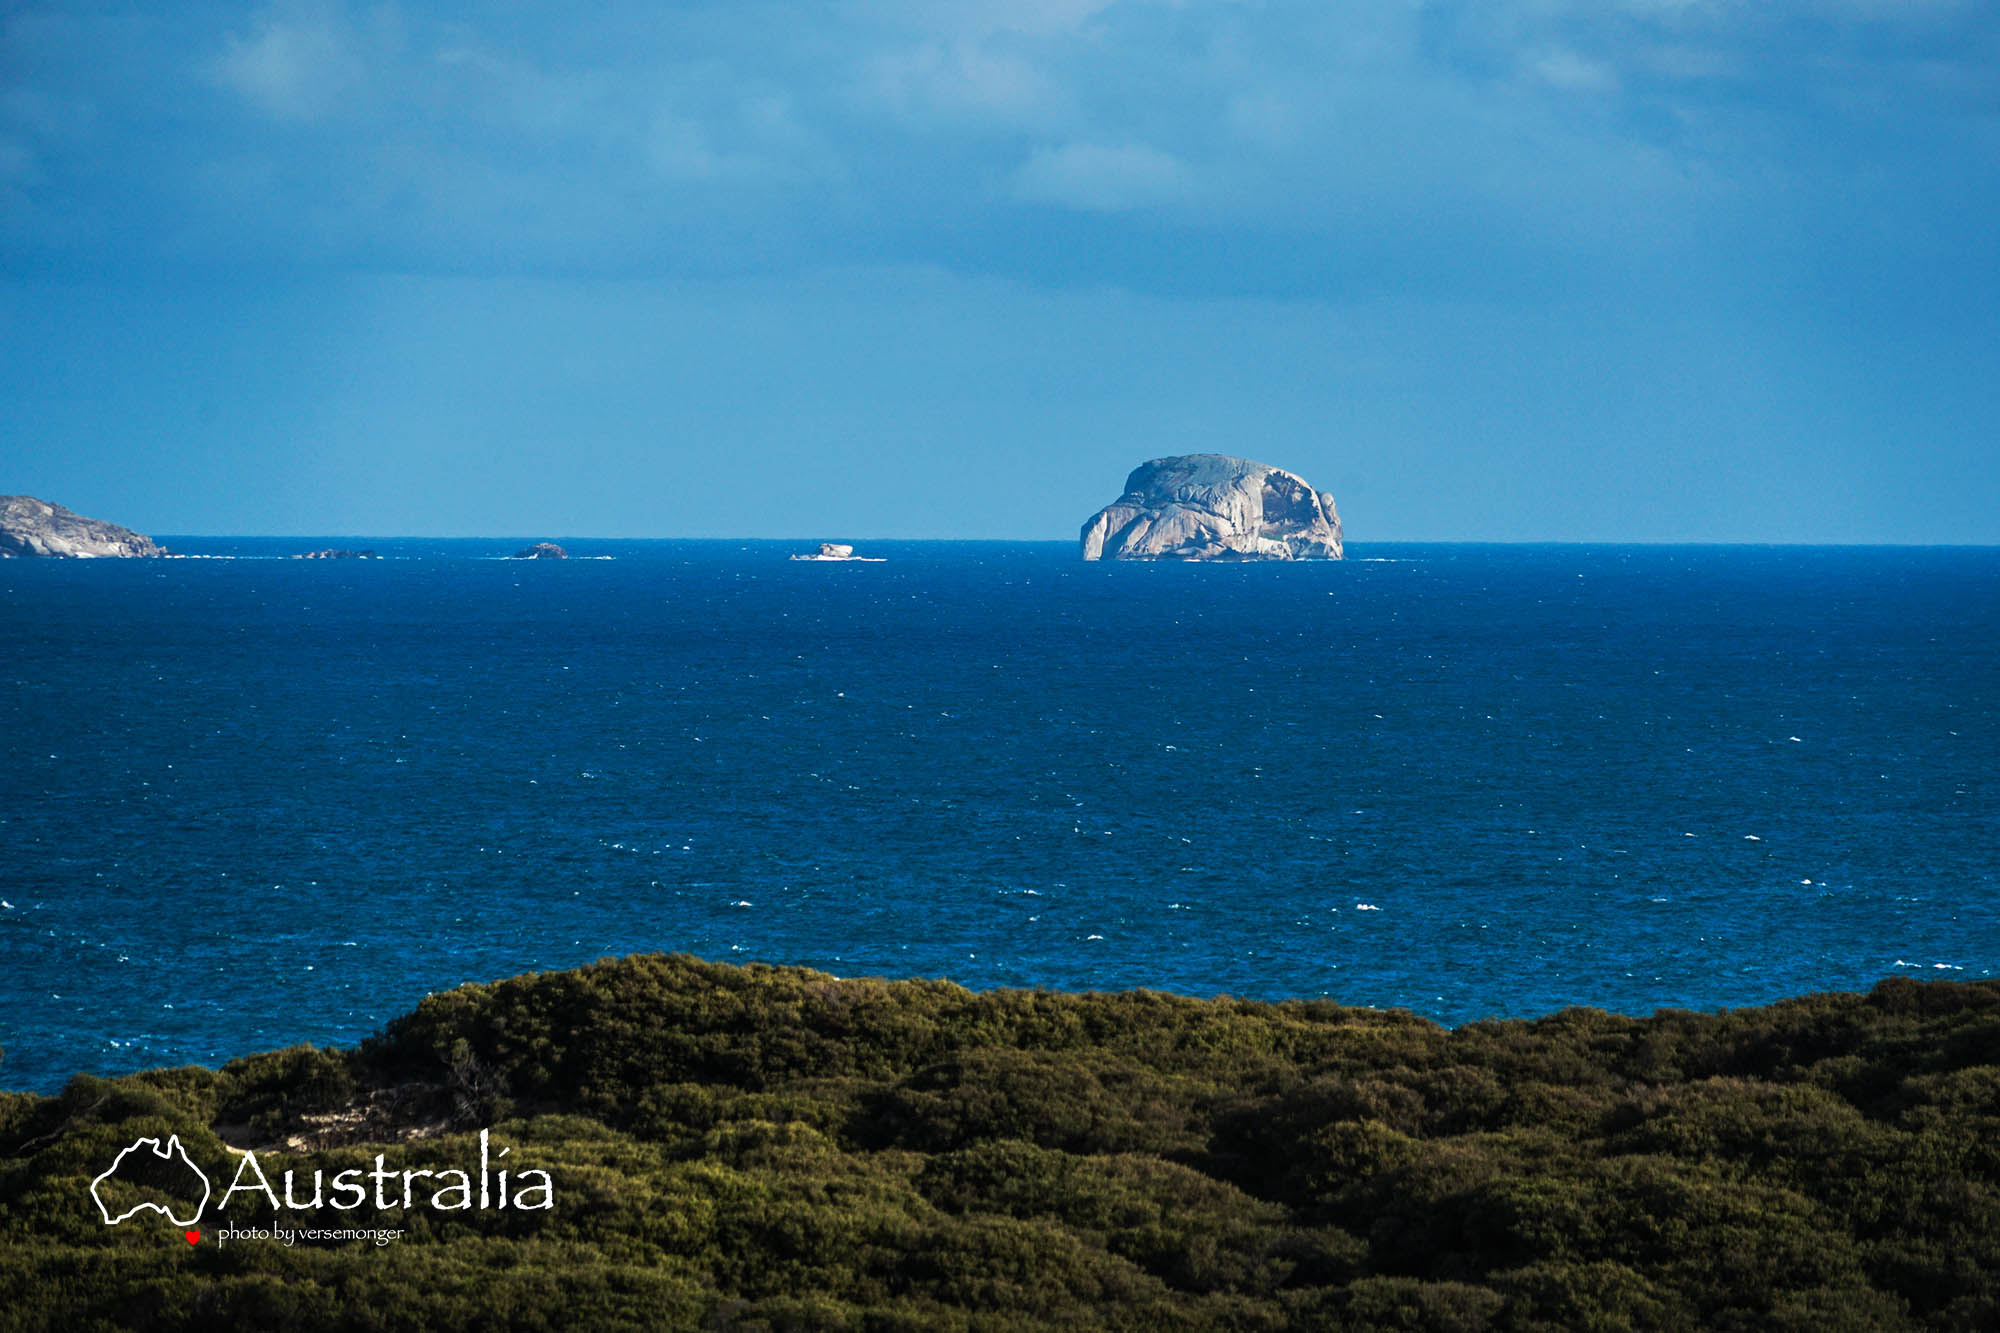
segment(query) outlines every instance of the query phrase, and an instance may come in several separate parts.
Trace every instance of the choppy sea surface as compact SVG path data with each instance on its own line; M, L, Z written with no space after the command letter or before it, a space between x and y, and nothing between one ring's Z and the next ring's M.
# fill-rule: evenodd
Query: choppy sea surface
M379 561L289 561L330 541L176 538L168 545L211 560L0 563L0 1087L53 1090L70 1074L222 1060L292 1042L353 1043L433 990L641 950L808 965L842 975L945 976L972 987L1135 988L1406 1007L1448 1023L1590 1005L1627 1012L1740 1005L1904 975L1968 979L2000 973L2000 549L1354 545L1345 564L1084 565L1070 543L872 543L883 564L789 563L808 543L570 541L570 562L500 560L518 541L374 541Z

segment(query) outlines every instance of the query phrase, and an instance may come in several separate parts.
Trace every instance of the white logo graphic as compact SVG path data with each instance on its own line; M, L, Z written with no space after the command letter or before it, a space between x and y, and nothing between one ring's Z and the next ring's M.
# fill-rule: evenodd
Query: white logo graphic
M240 1156L234 1178L217 1200L209 1178L188 1156L177 1136L137 1138L89 1187L106 1225L117 1225L146 1210L157 1212L182 1228L193 1228L214 1201L218 1224L238 1192L261 1198L275 1216L283 1211L316 1212L327 1207L344 1213L372 1205L379 1211L427 1206L439 1211L502 1210L546 1211L555 1207L553 1180L547 1170L508 1167L509 1146L493 1147L487 1128L478 1133L478 1172L462 1168L394 1169L380 1152L372 1158L372 1168L353 1165L332 1174L316 1166L308 1177L294 1167L269 1175L253 1150L223 1145ZM140 1200L116 1213L107 1196L122 1204L135 1193ZM197 1243L198 1233L189 1231L189 1244Z
M146 1210L159 1212L180 1227L191 1227L199 1221L209 1199L212 1187L205 1173L188 1158L177 1136L170 1136L163 1147L158 1138L142 1137L122 1151L109 1169L93 1180L89 1190L107 1225L117 1225ZM114 1217L99 1188L115 1177L136 1188L161 1195L167 1202L141 1201ZM191 1183L174 1167L175 1163L200 1184L201 1198L185 1218L176 1215L175 1208L186 1206L187 1199L174 1197L180 1191L192 1194ZM142 1147L150 1150L150 1154L132 1158ZM167 1184L170 1179L182 1182L178 1190Z

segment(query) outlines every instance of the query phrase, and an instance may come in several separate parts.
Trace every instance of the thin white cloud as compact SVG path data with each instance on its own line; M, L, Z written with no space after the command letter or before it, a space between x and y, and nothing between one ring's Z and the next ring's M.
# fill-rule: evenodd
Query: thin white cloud
M698 114L671 102L655 114L645 145L645 159L657 174L673 182L792 186L837 179L842 173L836 149L798 115L789 95L775 88L758 88L703 104Z
M647 146L649 163L665 177L682 180L711 180L724 171L725 165L714 149L704 128L691 118L663 111L656 119Z
M366 68L342 9L331 3L300 3L271 6L249 34L228 36L222 54L209 66L212 77L276 118L290 120L317 120L341 107L365 79Z
M1529 59L1528 68L1535 79L1549 87L1572 92L1607 94L1619 91L1620 80L1616 72L1609 64L1585 57L1571 50L1556 48L1541 53Z
M1094 212L1120 212L1156 206L1184 196L1191 182L1191 172L1176 156L1144 144L1069 143L1058 148L1037 149L1012 177L1016 194L1020 199Z
M1242 140L1270 149L1282 150L1294 146L1300 138L1302 128L1300 110L1291 98L1266 89L1231 94L1227 101L1224 113L1224 122L1233 135Z
M1040 126L1050 123L1067 107L1068 99L1056 81L1021 53L1003 49L991 43L968 39L948 42L930 41L899 48L868 60L859 84L863 99L883 106L902 118L944 123L945 127L969 121L1003 125Z
M1042 37L1078 32L1104 12L1118 4L1120 0L963 0L950 4L938 4L931 0L863 0L856 10L889 25L929 32L981 36L1002 31Z
M485 118L499 132L512 131L533 142L592 137L616 111L617 91L616 82L600 69L546 69L528 55L516 55L462 41L440 48L432 58L434 68L422 75L434 87L433 95L446 101L461 116Z
M39 13L5 28L25 75L0 97L0 172L18 200L11 235L71 248L94 216L136 250L173 235L184 253L286 255L303 235L326 238L306 261L456 268L496 255L525 267L786 266L863 255L1001 271L1166 269L1182 257L1137 258L1109 229L1058 263L1019 234L1039 223L1008 204L1196 221L1254 251L1283 234L1295 255L1395 254L1376 271L1451 269L1467 238L1559 258L1600 237L1617 254L1663 253L1733 229L1754 236L1758 210L1813 208L1909 215L1882 200L1982 194L1993 175L1982 126L2000 95L1997 23L1964 0L1910 0L1913 18L1893 17L1884 0L1313 0L967 0L857 0L576 10L446 6L431 0L264 0L179 26L154 23L138 0L98 0L107 18ZM190 72L230 95L187 98Z

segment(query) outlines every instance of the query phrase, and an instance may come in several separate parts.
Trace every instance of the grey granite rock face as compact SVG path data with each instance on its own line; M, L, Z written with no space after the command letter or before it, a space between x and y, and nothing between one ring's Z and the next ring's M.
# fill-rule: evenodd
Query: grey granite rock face
M28 557L94 558L113 557L155 557L169 554L149 537L109 522L82 517L65 508L28 496L0 496L0 558Z
M1317 491L1294 473L1261 463L1217 454L1196 454L1151 460L1129 474L1124 495L1094 515L1081 528L1081 551L1084 559L1282 560L1343 558L1341 524L1331 494Z

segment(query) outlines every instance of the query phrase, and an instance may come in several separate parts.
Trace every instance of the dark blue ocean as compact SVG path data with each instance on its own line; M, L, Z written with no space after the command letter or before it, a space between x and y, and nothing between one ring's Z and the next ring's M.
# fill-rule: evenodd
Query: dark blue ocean
M884 564L789 563L801 543L569 542L571 562L496 561L518 541L376 541L376 562L272 559L335 542L177 538L175 550L234 559L0 563L0 1087L53 1090L70 1074L221 1060L293 1042L352 1043L437 989L642 950L814 966L841 975L945 976L972 987L1137 988L1406 1007L1448 1023L1586 1004L1627 1012L1742 1005L1902 975L1967 979L2000 973L2000 550L1354 545L1346 564L1084 565L1071 544L877 543Z

